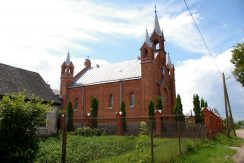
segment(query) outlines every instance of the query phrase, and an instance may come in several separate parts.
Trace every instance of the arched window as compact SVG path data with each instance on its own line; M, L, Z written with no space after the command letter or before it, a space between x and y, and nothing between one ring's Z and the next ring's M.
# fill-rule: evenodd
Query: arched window
M155 48L157 50L159 50L160 49L159 42L157 42Z
M74 111L77 111L78 107L78 98L75 98L74 109Z
M112 109L113 105L113 96L111 94L109 97L109 109Z
M130 95L130 108L134 108L135 106L135 95L136 94L132 93Z

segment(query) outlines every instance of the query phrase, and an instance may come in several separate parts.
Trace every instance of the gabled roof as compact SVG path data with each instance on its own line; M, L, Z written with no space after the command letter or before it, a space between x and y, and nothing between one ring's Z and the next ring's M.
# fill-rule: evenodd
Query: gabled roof
M128 60L130 61L126 61L118 63L108 64L95 67L88 68L86 72L82 73L72 85L73 87L81 85L92 85L104 83L116 82L122 80L127 80L140 79L141 77L141 61L139 60Z
M2 64L0 62L0 95L6 95L17 92L25 92L27 96L27 97L31 97L34 94L38 96L42 99L47 102L51 102L60 103L60 101L58 97L54 95L49 85L47 85L40 75L39 73L34 72L26 70L20 68L16 68L8 65Z

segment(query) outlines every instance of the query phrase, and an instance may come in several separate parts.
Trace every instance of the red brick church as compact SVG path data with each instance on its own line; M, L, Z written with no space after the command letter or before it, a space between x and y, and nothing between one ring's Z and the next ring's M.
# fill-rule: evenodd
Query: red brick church
M116 116L116 112L120 112L120 104L122 100L125 102L126 107L127 117L138 117L147 116L148 112L148 105L151 98L155 103L156 95L161 96L164 104L163 115L172 115L173 109L176 99L174 66L171 62L169 54L166 53L164 45L165 40L163 32L160 28L156 11L155 12L154 28L152 34L149 35L146 29L145 41L140 48L140 55L137 59L104 65L93 67L91 67L91 61L87 58L84 63L85 68L81 69L78 74L74 75L74 65L70 60L70 56L68 52L66 61L64 61L61 67L61 76L60 93L63 98L65 109L69 100L72 102L74 111L74 118L77 119L83 118L90 112L92 96L95 96L99 102L99 107L98 118L108 118Z

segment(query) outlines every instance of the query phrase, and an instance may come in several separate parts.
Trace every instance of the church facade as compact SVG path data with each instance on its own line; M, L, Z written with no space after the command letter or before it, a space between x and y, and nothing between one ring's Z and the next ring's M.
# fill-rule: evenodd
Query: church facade
M169 54L166 53L164 45L165 40L163 32L160 28L156 11L155 12L154 28L152 34L149 35L146 29L145 41L140 48L140 57L134 60L127 61L92 67L90 59L86 59L84 63L84 67L78 74L74 75L74 66L70 59L70 55L68 54L66 59L61 66L61 73L60 94L63 98L64 108L67 108L68 101L72 101L74 113L73 119L78 119L85 118L90 111L91 107L91 100L92 96L96 97L99 103L98 118L113 118L116 116L116 112L120 112L120 105L121 101L125 101L127 117L131 118L136 117L144 117L148 115L148 105L150 100L155 101L157 96L161 96L164 106L163 111L163 115L172 115L176 99L175 76L175 71L174 66L171 62Z

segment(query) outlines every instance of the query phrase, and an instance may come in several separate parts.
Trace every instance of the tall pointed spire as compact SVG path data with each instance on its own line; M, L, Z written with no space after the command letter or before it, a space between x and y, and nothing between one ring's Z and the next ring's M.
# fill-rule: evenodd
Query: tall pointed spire
M146 35L145 42L150 48L152 44L149 37L148 30L146 28Z
M66 60L66 64L70 64L70 58L69 49L68 52Z
M154 30L157 34L161 36L162 32L161 34L161 31L158 19L157 15L156 6L155 4L155 15L154 26Z

